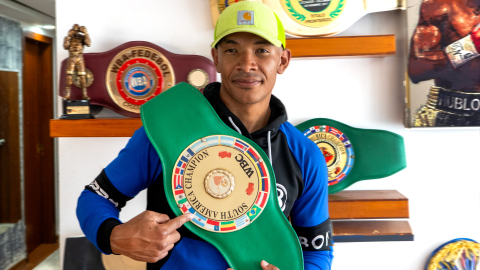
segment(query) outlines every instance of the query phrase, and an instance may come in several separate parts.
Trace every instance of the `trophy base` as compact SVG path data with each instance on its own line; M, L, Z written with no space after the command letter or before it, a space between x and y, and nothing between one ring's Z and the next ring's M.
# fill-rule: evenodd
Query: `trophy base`
M63 112L64 114L59 118L62 119L69 119L73 120L78 119L95 119L91 112L90 105L90 101L88 100L63 100Z

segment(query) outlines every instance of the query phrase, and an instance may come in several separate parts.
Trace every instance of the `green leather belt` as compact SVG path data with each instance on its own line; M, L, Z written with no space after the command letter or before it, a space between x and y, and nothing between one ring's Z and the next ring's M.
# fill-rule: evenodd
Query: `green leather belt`
M280 209L278 203L274 173L267 156L261 148L252 141L234 131L224 124L207 101L199 91L186 83L180 83L174 87L151 100L141 107L141 116L145 130L162 161L165 191L168 203L176 215L190 212L194 214L194 221L184 224L188 229L217 248L222 254L230 266L236 270L247 269L261 269L260 264L262 259L284 270L303 269L303 256L297 236Z
M406 161L403 137L395 133L383 130L355 128L331 119L321 118L306 121L296 126L302 133L316 143L320 150L323 154L327 163L329 178L329 195L338 192L361 180L376 179L386 177L396 173L406 167Z

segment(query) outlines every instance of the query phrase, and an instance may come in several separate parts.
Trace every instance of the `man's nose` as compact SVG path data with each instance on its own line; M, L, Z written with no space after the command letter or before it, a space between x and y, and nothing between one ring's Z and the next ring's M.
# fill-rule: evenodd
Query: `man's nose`
M256 62L255 55L253 52L247 52L249 51L239 54L239 56L237 64L237 69L245 72L256 71L258 67Z

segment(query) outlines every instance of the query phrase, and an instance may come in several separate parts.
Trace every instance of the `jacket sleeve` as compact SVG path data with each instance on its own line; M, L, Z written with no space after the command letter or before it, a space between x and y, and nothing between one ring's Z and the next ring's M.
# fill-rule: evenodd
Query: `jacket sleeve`
M316 145L287 122L288 126L284 126L286 132L291 133L287 138L289 144L301 170L304 183L303 193L295 202L291 212L292 225L298 236L303 252L305 270L330 270L333 257L331 221L330 223L328 208L328 178L326 162L323 156Z
M125 147L119 154L100 174L94 181L85 187L78 200L76 213L82 230L88 239L102 252L107 254L111 253L109 239L111 231L116 225L121 224L119 217L119 212L126 202L134 197L141 191L150 186L160 174L162 170L161 164L158 155L142 127L136 131Z

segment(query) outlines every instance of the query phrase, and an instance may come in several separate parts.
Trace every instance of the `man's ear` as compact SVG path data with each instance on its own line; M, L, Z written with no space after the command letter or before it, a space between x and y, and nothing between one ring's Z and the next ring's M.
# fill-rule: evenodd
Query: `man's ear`
M212 56L215 67L216 67L216 71L219 73L220 73L218 67L218 62L219 64L218 57L218 50L216 48L212 48L211 51Z
M283 49L281 53L281 57L279 67L278 65L277 73L279 74L283 74L289 65L291 58L291 51L288 49Z

